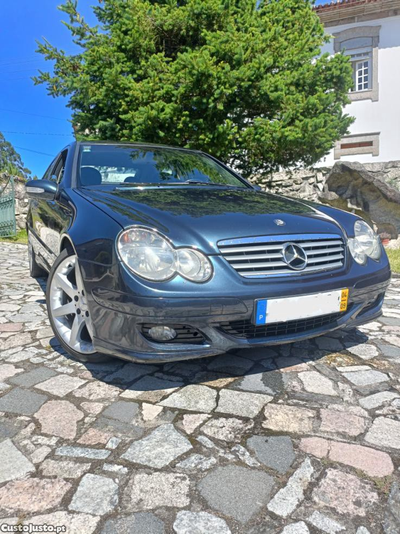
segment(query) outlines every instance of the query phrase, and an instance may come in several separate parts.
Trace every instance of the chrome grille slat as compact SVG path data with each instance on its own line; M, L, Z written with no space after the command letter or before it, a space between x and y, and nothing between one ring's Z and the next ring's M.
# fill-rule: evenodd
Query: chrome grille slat
M315 272L319 272L324 270L336 268L340 267L343 265L340 261L333 264L329 264L329 266L322 269L319 267L308 267L301 271L295 271L286 269L282 270L271 271L267 273L264 271L247 272L241 276L250 277L263 277L273 275L273 276L278 275L288 275L286 274L295 275L299 275L303 273Z
M344 265L346 249L344 240L340 236L332 234L328 235L319 235L282 236L262 237L226 240L219 243L219 250L224 258L242 277L257 277L289 275L315 272L340 268ZM282 253L284 245L289 242L297 244L303 248L307 255L308 262L306 268L300 271L293 270L283 261Z

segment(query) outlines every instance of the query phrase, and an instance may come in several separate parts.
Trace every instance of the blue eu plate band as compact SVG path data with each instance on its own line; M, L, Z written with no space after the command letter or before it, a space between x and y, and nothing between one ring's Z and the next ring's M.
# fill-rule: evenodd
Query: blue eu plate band
M256 314L256 325L261 325L266 324L267 305L267 301L268 300L265 299L257 301Z

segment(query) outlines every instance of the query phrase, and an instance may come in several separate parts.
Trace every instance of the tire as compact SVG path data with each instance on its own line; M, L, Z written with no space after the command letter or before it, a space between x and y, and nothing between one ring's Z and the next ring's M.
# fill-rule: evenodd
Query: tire
M95 349L92 342L92 323L87 305L85 292L79 268L79 264L75 253L64 249L53 265L49 274L46 292L46 301L49 320L55 336L62 346L73 359L86 363L93 363L107 361L109 357L99 353Z
M46 271L39 265L38 264L36 260L36 255L35 253L32 245L29 238L29 233L28 236L28 249L29 269L31 278L47 277L48 275L47 271Z

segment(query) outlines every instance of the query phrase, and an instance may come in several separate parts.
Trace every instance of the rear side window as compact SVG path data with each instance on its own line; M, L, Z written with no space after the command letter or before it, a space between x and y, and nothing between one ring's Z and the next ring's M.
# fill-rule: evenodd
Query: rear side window
M61 182L63 178L66 160L67 159L68 151L64 150L60 155L55 164L53 168L52 174L52 178L57 184L61 183Z

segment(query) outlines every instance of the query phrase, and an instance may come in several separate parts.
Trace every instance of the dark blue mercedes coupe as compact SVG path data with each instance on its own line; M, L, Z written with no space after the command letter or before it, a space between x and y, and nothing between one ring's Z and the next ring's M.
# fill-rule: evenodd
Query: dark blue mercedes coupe
M202 152L161 146L107 142L78 142L67 146L51 163L42 180L30 180L25 186L31 201L27 221L31 275L37 277L49 273L46 298L50 323L59 342L71 356L81 361L94 362L110 355L133 361L161 362L217 355L230 350L293 342L313 337L345 327L355 327L379 317L390 274L388 260L378 237L367 223L357 216L328 206L286 198L261 191L214 158Z

